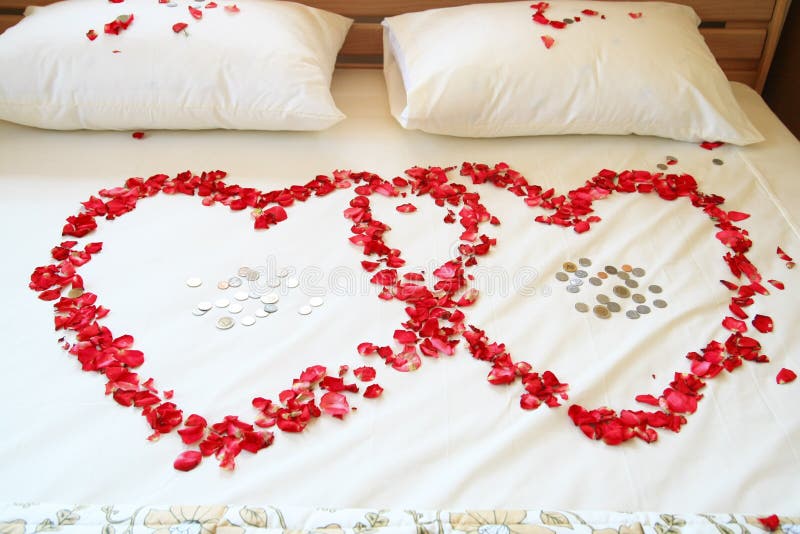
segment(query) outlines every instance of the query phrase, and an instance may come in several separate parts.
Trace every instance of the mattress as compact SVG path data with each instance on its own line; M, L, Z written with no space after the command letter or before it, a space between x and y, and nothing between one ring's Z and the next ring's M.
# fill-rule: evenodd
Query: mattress
M391 118L380 72L349 70L335 73L332 93L348 119L324 132L153 131L136 140L127 132L56 132L0 123L0 174L5 252L0 270L6 304L2 311L0 478L0 522L32 531L39 522L97 530L123 517L142 531L204 516L227 528L391 528L467 530L498 524L584 529L637 524L650 531L686 525L726 532L717 526L760 528L754 518L778 513L787 529L800 520L800 382L778 385L775 378L782 367L800 371L799 275L775 249L800 258L800 145L753 90L734 83L736 98L767 140L757 145L706 150L697 145L647 137L578 136L496 139L459 139L403 130ZM80 270L87 287L111 313L103 321L116 334L129 333L147 358L140 370L188 413L202 414L210 423L231 414L253 422L253 397L274 398L309 366L373 366L384 392L378 399L351 398L352 411L342 418L321 417L301 433L276 432L274 444L257 454L241 453L233 470L218 468L212 456L188 474L172 469L174 458L186 448L174 431L153 442L146 418L106 396L103 376L83 372L75 357L62 350L51 304L27 288L34 268L47 264L67 218L98 191L123 185L128 178L223 170L226 182L269 192L342 171L366 171L390 180L416 166L449 168L447 178L475 193L500 224L486 231L498 241L471 271L479 297L465 310L467 321L538 371L550 371L570 389L557 407L520 408L521 384L493 386L486 379L491 367L471 356L462 340L452 356L423 357L417 371L398 372L375 355L359 355L359 344L392 345L394 334L408 318L401 302L383 299L361 264L365 257L349 239L353 222L342 215L356 194L350 187L285 208L289 218L265 231L254 231L251 211L203 205L197 196L162 195L140 200L136 209L115 221L103 221L84 241L102 241L104 249ZM689 174L703 193L724 196L724 209L751 215L738 223L753 241L748 256L765 278L785 283L785 291L764 282L770 294L757 296L746 323L770 362L750 362L708 381L696 410L678 433L661 429L654 444L635 439L615 446L588 438L570 419L569 406L645 410L636 395L660 395L676 375L692 369L686 354L730 335L724 325L731 293L719 280L734 281L712 221L683 197L669 202L655 195L614 195L594 201L596 222L584 233L535 221L545 212L502 187L475 183L461 172L464 162L508 166L556 195L580 188L604 169ZM391 229L384 238L419 272L430 273L457 255L461 225L442 223L447 212L428 196L399 198L372 195L372 209ZM253 298L238 316L218 307L199 317L191 313L201 301L236 300L234 289L217 289L217 283L236 276L242 266L273 274L285 268L300 286L280 294L279 311L246 327L239 322ZM630 273L649 310L629 319L638 304L613 292L625 282L605 270ZM605 319L593 311L601 293L624 305ZM762 335L750 324L756 314L772 317L775 331ZM529 510L512 515L463 515L473 510ZM214 326L219 317L232 316L235 326L225 331ZM178 510L174 504L230 505ZM323 300L320 306L302 310L313 296ZM409 213L395 209L406 202L417 209ZM588 281L607 274L598 287ZM588 273L576 283L575 269Z

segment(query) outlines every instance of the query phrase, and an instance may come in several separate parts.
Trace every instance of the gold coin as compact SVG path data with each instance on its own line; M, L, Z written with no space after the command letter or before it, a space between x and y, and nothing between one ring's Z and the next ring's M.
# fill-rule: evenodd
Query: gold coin
M630 291L627 287L621 286L617 285L619 286L614 286L613 291L616 296L620 298L626 298L630 297Z
M562 266L563 270L569 273L572 273L578 270L578 266L575 263L571 262L565 262Z
M621 268L624 272L629 273L633 270L632 266L628 264L625 264L621 266Z
M607 319L611 317L611 312L604 306L598 305L593 308L593 313L599 318L603 319Z
M606 272L602 271L601 271L597 273L597 277L601 278L602 279L606 279L608 278L608 274Z

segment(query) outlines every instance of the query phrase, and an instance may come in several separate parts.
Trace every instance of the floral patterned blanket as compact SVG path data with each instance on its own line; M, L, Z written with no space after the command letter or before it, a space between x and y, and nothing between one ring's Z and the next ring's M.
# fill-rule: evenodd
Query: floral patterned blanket
M162 534L232 534L280 532L358 533L426 534L462 533L479 534L552 534L556 533L629 534L669 534L710 532L724 534L755 534L768 531L800 534L800 517L761 517L733 514L691 514L592 512L524 510L463 511L421 510L312 509L264 506L139 506L121 505L64 506L45 504L12 504L0 506L0 534L20 534L46 532L121 534L143 533Z

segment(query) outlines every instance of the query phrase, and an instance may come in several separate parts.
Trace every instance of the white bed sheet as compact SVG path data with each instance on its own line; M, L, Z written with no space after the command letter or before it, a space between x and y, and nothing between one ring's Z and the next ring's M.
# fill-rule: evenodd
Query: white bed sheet
M3 296L0 413L0 502L141 503L267 503L284 506L469 508L540 508L800 514L800 383L777 386L774 377L782 366L800 371L799 269L788 271L775 255L776 245L800 258L800 146L753 91L735 83L735 95L768 142L745 148L726 146L709 152L694 145L653 138L581 136L477 140L455 139L402 130L390 117L379 72L343 71L334 76L334 96L349 118L328 131L315 133L151 132L140 142L121 132L53 132L0 123L0 176L5 252L0 268ZM668 154L680 160L674 168L697 177L702 191L727 197L725 207L752 214L743 224L756 243L749 255L767 278L781 279L788 287L760 300L753 311L775 317L776 332L760 337L772 364L752 364L710 382L699 408L679 434L661 432L657 444L631 442L615 448L585 438L567 417L567 407L523 412L517 404L521 387L495 388L484 380L489 368L460 349L454 359L426 360L415 373L398 373L372 359L386 393L377 401L363 400L345 422L324 418L299 436L277 432L274 446L256 455L241 454L234 473L219 470L211 459L189 474L172 470L172 460L184 448L174 434L150 444L144 418L104 397L102 378L85 372L56 343L51 307L26 288L32 269L47 262L64 221L88 196L133 176L224 169L230 182L269 190L341 169L368 170L389 178L412 166L507 162L531 180L567 193L602 169L654 169ZM359 268L360 254L347 241L349 224L341 214L352 194L346 192L294 206L285 223L264 233L253 233L249 213L202 207L197 198L149 198L123 219L103 224L94 239L105 242L105 250L84 268L85 279L112 311L107 321L113 331L131 333L148 358L141 372L175 393L181 407L216 419L230 413L252 418L248 400L256 395L275 396L308 364L363 364L354 347L363 340L386 344L405 317L400 304L380 301ZM570 401L589 407L635 408L634 395L660 392L674 372L689 370L684 354L726 334L719 324L730 296L717 280L730 277L710 222L685 203L620 194L595 205L604 220L583 236L532 222L535 214L509 193L490 186L470 186L504 223L496 231L499 245L482 263L484 279L524 274L535 294L523 295L510 286L483 292L469 319L537 368L550 369L571 386ZM216 280L232 275L240 265L258 265L269 260L354 284L343 294L321 281L327 304L305 319L291 312L252 327L218 332L207 316L199 320L188 312L198 300L217 297ZM573 311L575 299L552 278L563 261L585 256L599 265L629 263L647 268L648 279L663 286L670 307L638 321L616 318L606 322ZM394 228L387 239L419 265L446 258L458 233L439 223L443 212L422 198L414 215L399 215L389 202L376 202L376 211ZM187 289L182 281L195 274L207 282L200 290Z

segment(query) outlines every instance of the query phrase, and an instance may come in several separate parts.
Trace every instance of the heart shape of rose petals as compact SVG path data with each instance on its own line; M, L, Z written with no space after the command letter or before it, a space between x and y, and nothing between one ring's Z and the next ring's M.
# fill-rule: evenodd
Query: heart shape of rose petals
M496 386L522 382L521 408L529 410L544 404L554 408L567 398L567 387L551 371L536 372L528 362L514 360L503 344L491 341L484 330L467 323L465 310L476 301L479 292L467 286L468 273L497 242L481 229L501 222L480 203L480 196L448 178L452 168L412 168L390 181L368 172L335 171L331 177L319 176L305 184L267 192L224 183L222 170L195 175L187 171L173 178L160 174L146 179L130 178L124 186L102 190L84 203L81 213L68 217L62 232L65 237L83 238L98 229L98 219L112 220L132 211L139 201L159 194L199 196L205 206L221 203L234 211L252 210L255 230L267 230L287 219L291 205L351 188L354 194L343 214L352 222L350 243L360 248L365 257L362 267L382 289L380 299L401 301L409 318L393 332L397 347L361 343L356 351L364 357L377 356L398 371L413 371L422 364L421 356L453 355L462 339L473 357L492 365L487 380ZM351 411L347 396L360 392L358 384L347 381L349 368L343 365L333 373L319 364L305 369L275 401L258 396L251 403L258 413L253 424L231 415L212 425L196 413L184 418L183 411L172 400L173 392L156 390L153 379L144 380L135 372L146 356L134 348L134 338L126 334L115 337L102 321L110 311L97 303L98 296L87 291L78 270L103 249L97 241L78 248L78 240L68 240L51 249L52 263L34 269L30 284L42 300L55 301L55 330L64 330L63 348L80 361L84 371L101 373L107 377L106 392L120 405L139 409L154 431L151 440L177 429L184 443L196 447L179 455L174 468L189 471L205 457L215 455L223 468L232 469L240 451L257 452L273 443L272 426L286 432L300 432L323 413L340 419ZM715 222L717 239L730 249L723 258L740 284L722 281L733 294L730 308L742 312L760 295L768 294L758 271L745 255L752 245L747 232L733 224L747 216L722 210L723 197L701 193L692 176L641 171L601 171L581 187L562 195L533 183L503 163L493 166L464 163L459 171L475 185L490 184L508 190L527 205L551 212L537 217L536 222L584 233L601 219L593 213L592 204L615 193L654 194L667 202L685 198ZM756 339L744 335L749 326L742 320L727 316L721 322L732 334L723 342L712 340L700 351L687 354L692 372L677 372L661 396L639 395L635 400L658 408L654 411L569 408L569 417L589 437L614 445L637 437L648 443L656 440L658 427L678 432L704 395L699 393L709 379L742 366L742 360L767 362ZM403 200L400 213L414 212L407 196L427 196L446 211L442 223L462 225L458 255L430 273L400 270L406 264L400 250L388 246L383 238L391 229L373 215L369 198L376 194ZM773 330L772 319L759 314L752 323L762 332ZM361 367L354 372L357 379L368 382L376 377L371 367ZM376 399L384 390L378 384L370 384L362 396Z

